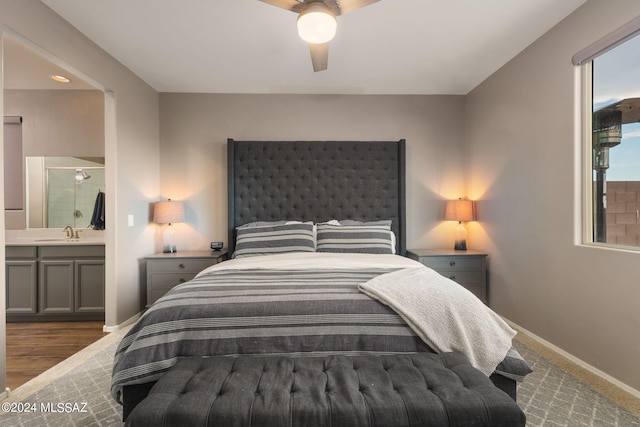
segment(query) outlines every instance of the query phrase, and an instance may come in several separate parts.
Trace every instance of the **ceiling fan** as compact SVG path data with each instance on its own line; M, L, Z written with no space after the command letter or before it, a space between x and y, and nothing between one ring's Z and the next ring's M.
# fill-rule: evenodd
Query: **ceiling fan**
M299 14L297 26L300 37L309 43L313 68L315 72L326 70L328 63L328 42L334 37L337 25L336 18L341 15L379 1L380 0L259 0L264 2Z

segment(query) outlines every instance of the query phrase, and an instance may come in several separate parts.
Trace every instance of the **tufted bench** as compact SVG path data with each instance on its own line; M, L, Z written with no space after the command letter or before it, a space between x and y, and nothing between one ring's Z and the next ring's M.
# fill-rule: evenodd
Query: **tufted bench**
M488 378L470 365L463 355L456 353L420 353L411 355L304 357L193 357L182 359L159 380L148 395L129 415L126 426L315 426L349 427L360 426L525 426L525 416L514 400L494 386Z

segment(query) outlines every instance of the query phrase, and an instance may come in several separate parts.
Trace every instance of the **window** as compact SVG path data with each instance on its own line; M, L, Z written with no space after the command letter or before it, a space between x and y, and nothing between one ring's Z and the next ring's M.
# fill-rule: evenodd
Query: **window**
M590 117L585 121L590 125L585 137L587 171L591 200L586 208L589 226L586 240L597 243L640 248L640 34L600 53L584 64L589 105L587 113Z

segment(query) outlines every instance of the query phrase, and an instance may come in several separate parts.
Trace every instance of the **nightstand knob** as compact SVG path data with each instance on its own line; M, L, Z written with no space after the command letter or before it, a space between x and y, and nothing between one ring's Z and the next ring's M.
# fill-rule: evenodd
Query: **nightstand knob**
M451 267L455 266L455 261L453 260L452 259L449 263L449 264Z
M452 275L448 277L452 280L455 280L455 275Z
M179 283L185 283L186 281L186 279L182 278L180 278L179 281Z
M178 267L181 269L184 269L185 267L186 266L182 263L180 263Z

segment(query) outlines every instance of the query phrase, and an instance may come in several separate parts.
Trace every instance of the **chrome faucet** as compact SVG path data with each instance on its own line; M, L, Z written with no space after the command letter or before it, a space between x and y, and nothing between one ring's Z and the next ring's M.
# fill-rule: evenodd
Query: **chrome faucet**
M73 228L69 225L68 225L62 230L66 232L66 238L69 239L74 237L74 232Z

